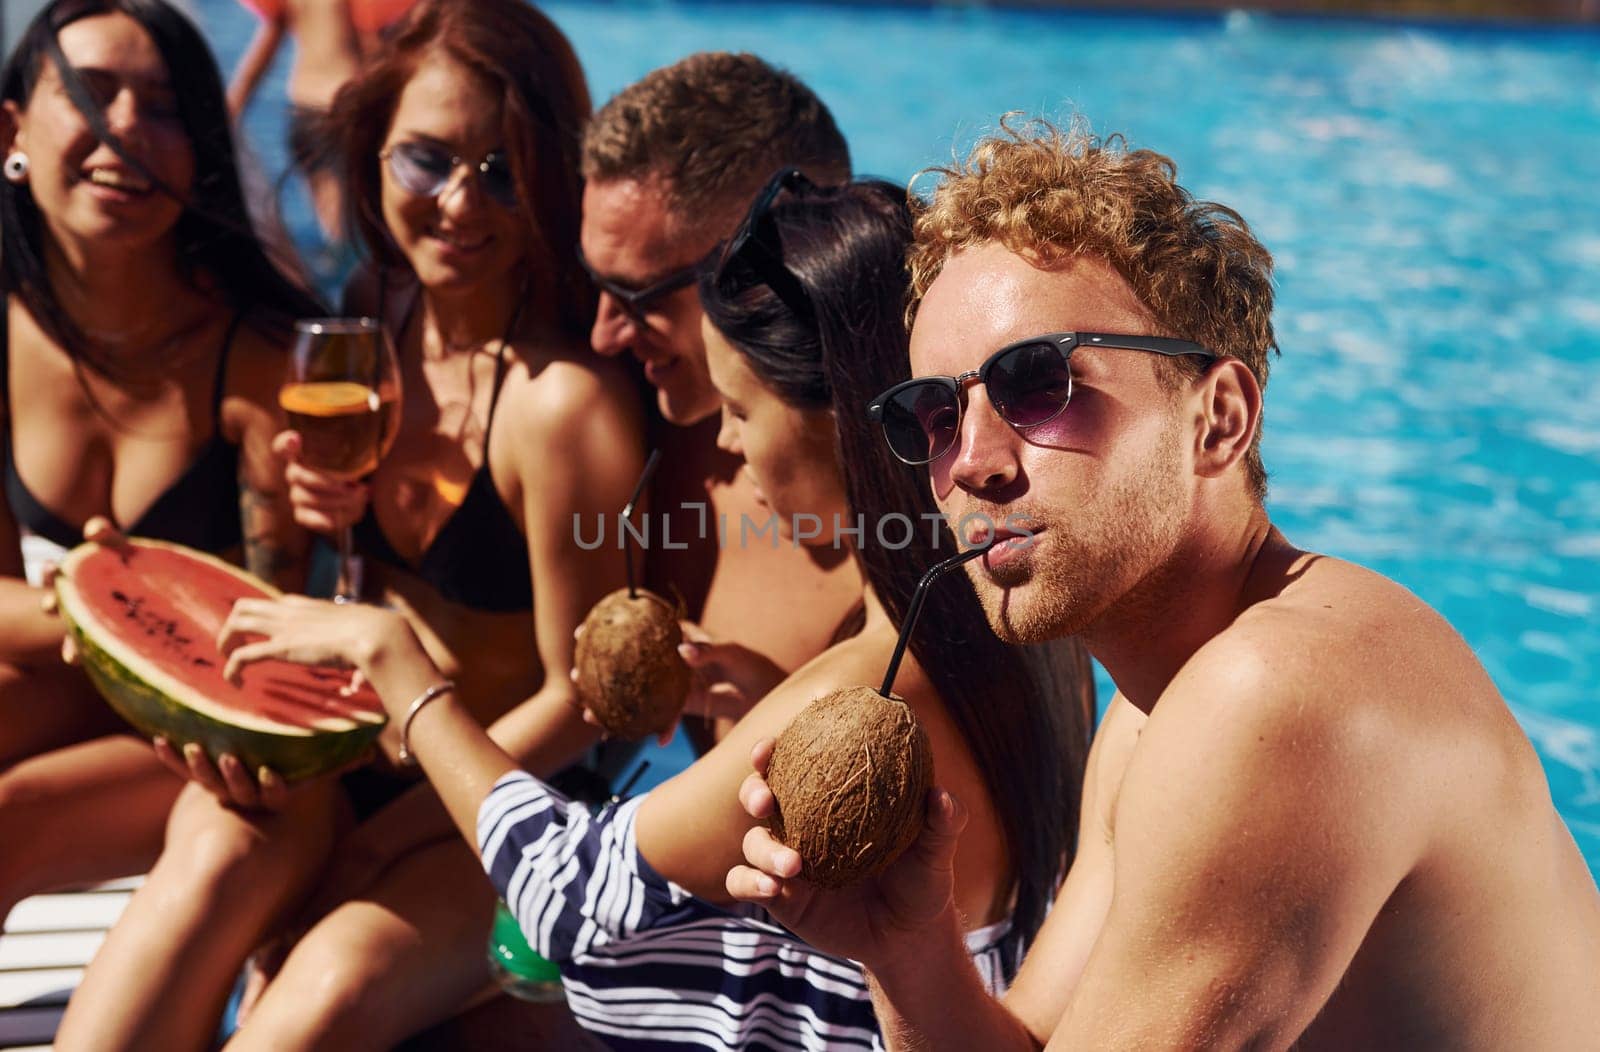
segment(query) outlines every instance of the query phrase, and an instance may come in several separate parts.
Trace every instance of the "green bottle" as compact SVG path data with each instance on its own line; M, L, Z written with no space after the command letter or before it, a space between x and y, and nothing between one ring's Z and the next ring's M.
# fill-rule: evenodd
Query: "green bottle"
M564 1001L565 992L558 966L540 955L528 944L515 917L504 901L497 901L494 923L488 941L488 961L491 972L503 989L513 996L526 1001L547 1003ZM649 766L649 760L643 760L633 771L617 792L606 798L604 780L592 786L557 785L573 799L588 800L591 812L596 813L622 802ZM575 765L566 772L570 776L598 779L598 775Z
M497 903L493 927L488 940L488 961L491 972L502 988L514 997L531 1002L550 1003L564 1000L565 994L558 966L535 952L527 942L514 915L504 902Z

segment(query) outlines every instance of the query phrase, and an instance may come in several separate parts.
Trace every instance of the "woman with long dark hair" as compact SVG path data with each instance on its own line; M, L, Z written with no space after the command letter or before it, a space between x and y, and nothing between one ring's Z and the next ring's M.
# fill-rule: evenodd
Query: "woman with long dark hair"
M46 888L140 872L156 857L166 814L181 785L59 656L64 630L40 585L47 567L96 523L240 558L261 575L298 588L304 544L292 521L280 465L270 448L280 418L275 403L293 318L324 311L274 267L254 235L242 193L220 77L203 38L183 16L160 0L55 0L34 18L0 73L0 297L0 383L4 484L0 510L0 843L0 921L19 898Z
M852 964L815 952L755 911L732 905L723 886L749 824L737 798L755 742L778 734L810 701L839 687L878 684L887 666L915 580L935 561L957 550L948 530L931 528L932 497L886 453L864 416L866 399L906 369L904 253L911 230L904 191L870 180L819 191L788 172L756 206L715 272L701 283L709 371L724 400L723 448L742 455L785 537L810 544L852 544L859 558L863 594L855 630L765 695L718 745L681 774L642 797L592 815L529 774L477 728L464 703L392 612L367 608L356 623L332 605L304 599L238 604L222 632L230 669L267 656L353 664L369 676L395 719L409 716L408 743L538 952L560 963L572 1013L613 1047L869 1047L878 1037L862 973ZM1075 643L1024 652L993 637L965 575L951 575L934 588L895 686L928 730L940 781L972 802L955 869L957 906L969 924L968 947L996 989L1004 986L1041 920L1075 843L1072 822L1039 823L1038 814L1074 814L1093 713L1093 689L1084 652ZM771 617L784 617L784 596L772 596Z
M380 317L397 349L404 390L400 434L368 483L341 482L297 462L298 435L280 439L298 517L313 530L335 531L353 523L369 597L381 601L455 683L473 716L533 768L552 773L596 738L571 703L572 632L592 604L623 581L620 559L586 558L573 539L573 517L615 513L627 499L643 461L641 412L634 383L620 367L591 359L585 343L595 297L576 259L580 188L576 149L590 105L581 70L561 31L524 0L423 0L399 23L379 54L337 94L327 124L339 149L353 219L372 260L346 293L350 311ZM491 981L483 951L493 912L494 894L427 785L400 760L398 720L382 739L383 755L364 769L285 791L270 777L258 785L225 758L220 772L202 755L188 761L195 779L175 806L162 858L94 960L63 1021L59 1047L187 1049L209 1043L239 968L264 939L303 928L247 1010L233 1048L388 1047L457 1010ZM347 603L332 610L357 625L368 608Z
M802 176L775 179L778 205L750 225L747 246L701 284L709 330L735 355L716 354L738 379L743 365L764 391L803 413L827 413L850 507L866 527L855 545L869 591L897 632L917 582L931 566L959 551L949 524L943 524L926 481L883 453L880 433L866 420L865 407L878 393L904 376L909 366L903 315L908 278L899 263L911 236L906 192L877 181L837 190L809 188ZM996 639L965 575L949 575L927 593L909 648L969 755L1005 844L1005 868L1014 883L1000 888L1010 907L1014 951L1027 942L1042 921L1077 832L1033 819L1053 802L1076 800L1095 714L1092 673L1086 651L1078 642L1022 649ZM724 412L742 429L724 391Z

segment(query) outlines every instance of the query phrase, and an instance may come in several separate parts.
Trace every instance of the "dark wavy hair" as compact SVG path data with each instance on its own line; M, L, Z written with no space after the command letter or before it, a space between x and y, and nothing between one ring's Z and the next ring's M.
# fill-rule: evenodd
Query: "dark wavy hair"
M97 136L134 169L151 178L146 167L130 156L109 127L77 72L66 63L56 38L63 27L87 17L118 12L134 19L153 40L163 59L176 96L180 118L194 152L195 176L186 193L151 180L185 206L174 228L179 264L188 279L203 273L230 307L250 314L253 324L286 334L294 318L327 313L316 297L290 280L270 260L254 230L241 185L221 76L204 38L188 19L162 0L54 0L31 21L0 73L0 97L26 108L47 57L54 62L71 99ZM87 339L61 306L46 274L43 220L27 186L0 179L0 292L17 295L43 330L73 357L81 356Z
M322 129L337 152L346 187L350 221L378 267L406 268L406 262L392 241L382 215L379 152L391 126L399 94L424 59L438 50L497 85L501 97L503 139L518 190L520 213L534 256L527 262L531 277L552 287L562 330L575 338L585 337L593 318L596 293L577 261L582 188L579 166L580 139L592 108L583 71L569 41L552 21L524 0L421 0L392 30L381 51L335 97Z
M759 268L742 266L740 252L726 267L701 279L700 292L705 314L763 382L790 406L833 411L836 453L851 509L866 524L856 556L894 623L901 624L918 579L935 563L959 551L950 529L940 526L936 542L919 517L938 513L925 474L895 461L864 412L871 397L909 375L908 335L902 318L910 281L904 262L913 220L904 189L880 180L861 180L840 187L802 190L773 206L752 234L768 245L767 266L779 259L808 303L794 305L795 289L776 294ZM1015 962L1039 929L1075 844L1084 770L1094 717L1094 686L1087 651L1076 639L1023 648L1004 643L993 634L967 575L956 572L930 589L910 645L972 753L1001 821L1016 889L1013 923ZM894 514L919 523L907 547L890 547L901 538L878 539L874 524Z

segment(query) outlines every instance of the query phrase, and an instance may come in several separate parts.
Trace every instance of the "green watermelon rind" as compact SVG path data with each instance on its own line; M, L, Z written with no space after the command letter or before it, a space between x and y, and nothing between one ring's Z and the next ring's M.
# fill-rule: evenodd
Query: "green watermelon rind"
M79 662L96 688L115 711L147 737L163 737L177 746L198 742L214 760L225 752L235 755L252 773L265 765L291 783L331 772L354 763L373 745L387 720L376 714L370 724L353 721L349 730L287 728L282 733L242 726L203 712L153 685L84 629L84 623L93 621L71 580L71 569L98 546L86 543L73 550L62 563L56 581L60 611L79 652ZM129 538L129 542L144 547L165 548L220 568L271 596L281 595L277 589L221 559L177 545L141 538Z

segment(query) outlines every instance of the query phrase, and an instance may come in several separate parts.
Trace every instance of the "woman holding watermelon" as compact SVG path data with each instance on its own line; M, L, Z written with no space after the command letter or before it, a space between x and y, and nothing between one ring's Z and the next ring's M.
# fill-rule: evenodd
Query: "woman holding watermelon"
M48 606L54 594L39 587L47 565L89 532L128 530L239 558L263 576L298 588L305 537L293 524L272 438L281 423L272 395L285 367L292 319L321 309L272 265L255 237L242 194L220 77L204 41L190 23L160 0L55 0L33 20L0 75L0 425L4 479L0 503L0 844L0 921L19 898L51 887L141 872L156 857L167 812L182 785L100 700L82 673L60 662L64 626Z
M300 522L330 532L354 522L369 597L402 611L432 658L471 695L473 718L534 769L554 772L596 737L571 702L572 631L595 600L622 584L621 560L584 557L573 538L573 517L614 513L626 501L642 464L642 419L635 385L624 371L594 360L585 347L594 298L576 257L579 208L578 139L590 106L580 67L560 30L522 0L421 0L370 65L338 93L330 113L355 224L372 258L347 293L348 311L382 318L399 354L405 399L394 449L366 484L340 482L295 463L297 435L279 437ZM459 1010L490 979L481 951L493 912L495 894L430 789L392 763L399 727L385 741L387 758L364 770L287 790L269 777L259 784L225 756L219 771L201 754L184 757L194 779L173 810L165 852L90 968L63 1021L57 1047L196 1049L208 1046L239 968L261 943L293 923L330 860L381 854L370 882L312 908L313 920L249 1010L231 1048L386 1047ZM477 947L469 968L439 967L439 945Z

